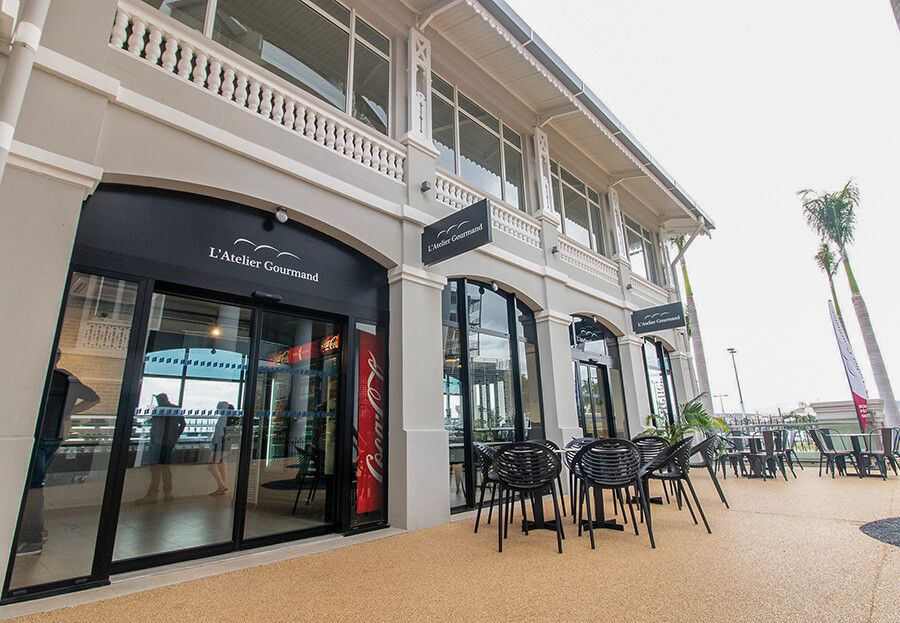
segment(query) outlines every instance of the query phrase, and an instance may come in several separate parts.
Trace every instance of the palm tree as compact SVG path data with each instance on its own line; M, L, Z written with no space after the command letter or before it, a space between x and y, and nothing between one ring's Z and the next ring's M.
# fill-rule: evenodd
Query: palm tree
M818 251L814 257L815 260L820 269L825 273L828 280L836 314L842 326L846 332L841 308L838 301L834 281L834 277L839 267L839 262L828 242L822 241Z
M860 197L858 188L851 178L840 191L816 193L810 189L803 189L798 192L808 224L820 237L823 241L829 241L835 245L848 280L853 305L861 331L878 392L884 404L885 426L900 426L900 416L885 365L868 311L850 264L848 249L854 238L857 212Z
M715 411L712 403L708 373L698 315L684 254L682 255L680 263L685 293L687 320L687 331L691 341L691 347L693 351L699 389L699 399L710 413ZM685 236L681 235L673 238L673 242L681 252L685 246Z

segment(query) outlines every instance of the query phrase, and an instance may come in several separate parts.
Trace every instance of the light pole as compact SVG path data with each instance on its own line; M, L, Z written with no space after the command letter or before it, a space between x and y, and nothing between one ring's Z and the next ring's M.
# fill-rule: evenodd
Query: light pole
M714 398L719 398L720 400L720 407L722 415L725 415L726 411L725 411L723 398L729 396L729 394L717 394L719 395L714 395Z
M727 351L731 354L739 396L742 416L746 421L746 414L745 407L740 384L739 379L735 356L737 351L733 348L728 348Z

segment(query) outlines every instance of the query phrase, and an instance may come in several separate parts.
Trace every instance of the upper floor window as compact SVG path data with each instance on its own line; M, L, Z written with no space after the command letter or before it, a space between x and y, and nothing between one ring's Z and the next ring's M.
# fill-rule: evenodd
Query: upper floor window
M655 283L660 284L660 275L655 244L653 235L645 228L641 226L629 217L624 217L623 229L632 272Z
M300 87L384 134L389 133L390 42L351 10L332 0L188 0L143 0L187 25L198 30L255 63Z
M437 166L455 173L477 188L524 211L526 207L525 200L522 137L438 76L432 75L432 106L433 140L439 152Z
M568 237L604 255L606 251L605 223L603 202L599 193L588 187L582 181L555 162L551 160L551 180L555 207L561 218L562 231Z

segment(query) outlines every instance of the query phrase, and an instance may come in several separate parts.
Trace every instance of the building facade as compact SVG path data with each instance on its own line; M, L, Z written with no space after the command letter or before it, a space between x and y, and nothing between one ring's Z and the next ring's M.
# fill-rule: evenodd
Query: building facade
M471 444L547 438L561 445L574 436L636 435L650 415L670 418L696 391L684 328L637 336L631 328L630 312L679 300L667 239L709 231L714 225L590 90L516 14L499 1L177 0L85 0L50 4L0 186L2 343L11 363L0 390L3 479L0 519L5 601L94 586L123 571L327 533L346 534L388 526L416 529L447 522L453 512L473 507L478 479ZM424 226L486 197L490 201L491 243L430 267L422 264L421 237ZM6 37L27 31L11 17L2 22Z

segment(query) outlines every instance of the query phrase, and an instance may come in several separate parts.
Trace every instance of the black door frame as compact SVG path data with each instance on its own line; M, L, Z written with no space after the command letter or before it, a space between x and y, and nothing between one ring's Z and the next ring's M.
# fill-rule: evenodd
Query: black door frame
M77 273L124 280L138 285L115 425L104 487L90 576L82 576L9 590L15 558L15 552L28 486L26 480L13 539L1 603L6 604L107 585L111 575L327 534L344 534L384 527L387 523L387 488L383 491L384 520L353 527L349 505L351 432L354 398L350 393L358 385L347 381L353 364L358 358L355 330L357 322L371 323L380 329L385 320L347 316L205 290L190 286L158 282L150 278L107 270L88 265L73 264L69 270L59 312L52 353L58 346L72 276ZM133 424L134 412L139 396L153 294L157 293L238 305L251 309L251 334L248 373L243 405L244 417L233 514L233 529L230 541L116 561L112 561L129 451L127 438ZM330 525L243 539L245 519L256 383L258 373L259 332L263 310L304 318L325 319L338 324L342 341L338 393L335 448L335 507ZM40 431L53 360L50 356L36 430ZM387 424L385 420L385 461L387 457ZM33 446L28 474L33 470L34 452Z
M575 362L575 378L576 396L580 413L586 413L581 390L582 383L580 366L582 365L594 367L597 371L598 377L602 382L605 395L607 429L610 437L618 437L618 428L616 424L616 413L612 398L611 385L609 370L613 362L612 358L604 355L594 354L586 354L573 348L573 362ZM596 416L591 405L591 412L596 423Z

